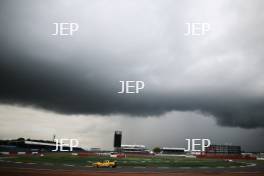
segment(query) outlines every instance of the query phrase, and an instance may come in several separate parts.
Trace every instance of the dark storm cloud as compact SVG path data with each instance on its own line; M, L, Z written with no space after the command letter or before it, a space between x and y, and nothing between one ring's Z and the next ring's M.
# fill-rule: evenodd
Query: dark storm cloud
M255 19L264 13L259 8L261 1L253 1L249 7L236 2L230 3L222 0L220 4L204 1L200 4L195 4L198 9L192 9L190 5L195 2L184 2L181 8L177 7L178 1L145 1L129 2L115 1L111 3L103 1L75 2L61 3L50 1L45 2L35 1L26 1L22 3L10 1L1 1L1 28L0 93L0 99L2 103L16 104L33 106L67 114L111 114L118 113L139 116L160 115L166 112L175 110L188 111L198 110L206 114L212 114L220 125L231 126L237 126L247 128L264 127L263 65L263 33L261 29L263 25L263 17ZM214 28L209 37L201 40L186 38L182 35L184 23L190 21L208 21ZM51 36L53 29L52 23L60 21L78 22L81 30L74 36L67 38L62 38ZM120 88L119 80L144 80L146 86L143 93L125 95L117 94Z

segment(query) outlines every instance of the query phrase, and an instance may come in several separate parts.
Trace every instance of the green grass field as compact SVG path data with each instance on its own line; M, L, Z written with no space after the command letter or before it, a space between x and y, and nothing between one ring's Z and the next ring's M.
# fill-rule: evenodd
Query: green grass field
M118 166L149 167L228 167L245 165L244 163L236 162L227 162L223 160L207 159L186 158L184 157L130 157L117 159L108 157L98 156L73 156L69 154L61 153L47 154L43 156L21 156L9 158L7 159L15 162L34 163L38 163L42 164L51 163L55 165L71 164L77 166L91 166L93 162L108 160L112 161L117 160Z

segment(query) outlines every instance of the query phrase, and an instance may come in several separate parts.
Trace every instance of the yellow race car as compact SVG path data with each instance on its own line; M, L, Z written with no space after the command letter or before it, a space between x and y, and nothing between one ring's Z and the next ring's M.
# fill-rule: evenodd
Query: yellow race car
M93 166L98 168L101 167L110 167L115 168L117 165L116 161L112 161L112 162L108 160L107 160L103 162L99 162L93 163Z

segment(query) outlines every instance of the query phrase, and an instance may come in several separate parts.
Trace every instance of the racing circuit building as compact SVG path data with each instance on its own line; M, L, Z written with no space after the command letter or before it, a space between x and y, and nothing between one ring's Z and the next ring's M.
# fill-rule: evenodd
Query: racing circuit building
M130 145L122 144L121 146L121 150L123 153L138 154L149 154L150 152L146 147L145 145Z
M161 152L159 153L164 154L174 154L175 155L186 154L185 149L183 148L179 148L167 147L163 147L162 149L161 147Z
M256 158L255 156L247 155L242 155L241 151L241 147L240 146L226 145L211 145L208 147L206 147L204 152L203 152L199 155L196 156L199 158L213 158L230 159L244 159L255 160Z
M0 143L0 153L3 154L11 154L22 153L31 153L50 152L55 149L56 149L56 142L52 141L42 140L33 140L29 139L19 138L20 139L10 140L1 140ZM75 152L79 152L84 151L82 148L78 147L74 147L71 149ZM62 147L66 150L70 150L70 146L64 146Z
M205 153L208 154L231 154L240 155L241 153L241 148L240 146L224 145L210 145L209 147L205 148Z

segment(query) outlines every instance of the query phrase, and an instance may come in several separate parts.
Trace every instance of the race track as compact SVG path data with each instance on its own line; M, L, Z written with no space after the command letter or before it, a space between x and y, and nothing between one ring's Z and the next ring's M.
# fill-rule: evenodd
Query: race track
M0 175L9 176L55 176L59 175L68 176L97 176L102 175L113 176L113 175L117 176L130 175L128 176L145 175L152 175L156 176L175 175L192 176L190 175L201 176L207 175L229 176L233 175L242 176L246 175L251 176L264 176L264 169L263 165L258 165L250 167L226 168L209 168L205 167L201 168L180 168L158 167L150 167L146 168L142 167L128 167L106 168L100 168L84 167L69 165L60 166L60 167L49 164L48 163L40 165L35 163L7 162L0 162Z

